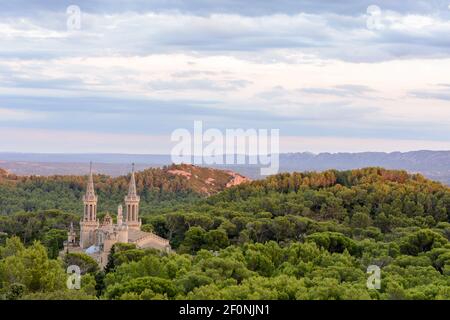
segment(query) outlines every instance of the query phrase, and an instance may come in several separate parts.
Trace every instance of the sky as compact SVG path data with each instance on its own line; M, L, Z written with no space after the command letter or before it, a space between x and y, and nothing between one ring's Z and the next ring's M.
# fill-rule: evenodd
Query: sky
M21 152L65 152L169 153L171 149L170 135L175 129L186 128L192 132L194 121L201 120L205 128L230 129L279 129L281 152L328 152L450 150L450 0L406 1L258 0L126 1L112 0L66 1L0 0L0 151ZM79 17L73 6L80 9Z

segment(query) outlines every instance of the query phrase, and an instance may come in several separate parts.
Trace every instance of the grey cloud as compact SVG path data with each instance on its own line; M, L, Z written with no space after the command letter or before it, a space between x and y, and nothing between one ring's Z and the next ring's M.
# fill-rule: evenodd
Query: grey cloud
M256 97L266 100L272 100L277 99L277 100L285 98L291 93L291 91L286 89L282 86L276 86L268 90L264 91L257 94Z
M168 81L164 80L157 80L149 82L149 86L152 90L159 91L175 91L192 90L215 91L232 91L244 88L252 82L244 80L232 80L220 81L209 79L191 79L189 80L172 80Z
M366 92L371 92L374 90L366 86L352 85L343 85L337 86L332 89L310 88L309 93L330 94L341 99L338 100L318 103L313 100L306 102L299 98L304 89L296 90L287 89L281 86L276 86L266 91L258 93L256 97L262 99L262 105L267 106L276 106L280 110L289 110L289 115L285 117L290 120L317 121L321 122L335 120L343 121L359 119L360 120L368 116L376 114L379 110L378 107L359 105L355 105L351 98Z
M327 88L305 88L299 89L299 92L310 94L314 94L327 95L343 97L363 97L365 94L374 92L376 91L367 86L359 85L346 84L344 85L338 85L333 87Z
M52 57L97 56L113 54L128 55L147 55L157 53L195 52L203 54L221 54L236 55L242 57L243 53L263 59L269 50L284 49L298 50L304 53L326 58L360 62L373 62L394 59L405 59L419 57L428 57L437 58L450 56L450 40L448 36L450 29L446 24L428 27L419 32L405 28L402 32L390 27L388 18L386 28L382 30L367 30L365 9L356 14L350 14L348 10L330 12L327 7L346 7L356 3L348 1L347 5L315 4L318 9L309 13L301 13L294 11L280 15L278 11L267 3L268 8L275 9L261 16L247 16L241 12L224 12L228 15L210 13L203 16L193 11L163 11L162 15L147 15L142 11L124 11L115 16L106 16L96 11L86 14L82 20L82 29L74 34L66 32L64 13L52 11L41 12L39 17L28 16L25 27L18 19L8 18L5 22L21 31L36 27L42 33L58 32L58 37L44 37L37 42L27 38L26 34L13 38L0 36L2 43L0 50L0 57L11 58L36 58L47 59ZM398 5L392 9L408 8L408 4L402 1L402 6ZM424 15L423 2L416 6L423 9L420 13ZM304 1L305 6L312 5L312 1ZM384 9L384 1L377 4ZM156 1L151 3L157 7L160 2ZM190 4L194 8L200 1ZM409 10L400 10L398 12L408 13ZM53 6L49 4L48 10L53 10ZM429 15L435 19L440 17Z
M320 87L302 88L295 90L288 90L281 86L276 86L269 90L257 94L257 97L261 98L265 100L274 100L288 102L291 96L298 96L299 94L322 95L337 96L335 97L348 98L358 97L362 98L371 93L376 92L375 90L367 86L362 85L346 84L329 87Z
M435 84L433 89L425 90L412 90L407 93L410 96L421 99L432 99L437 100L450 101L450 84L444 83L437 83L439 84Z
M410 95L417 98L424 99L430 99L439 100L450 101L450 92L440 91L412 91L408 93Z
M350 15L358 15L366 10L369 5L375 4L387 10L392 10L405 13L429 13L446 10L448 5L447 0L417 0L403 1L381 0L342 0L338 1L332 0L279 0L275 1L271 0L221 0L193 0L189 1L173 0L132 0L128 1L116 0L77 0L76 3L85 11L91 13L105 13L109 14L120 13L127 11L142 12L171 12L175 11L200 15L207 15L213 13L232 13L251 16L264 15L276 13L293 14L300 12L317 13L330 13ZM73 1L61 0L46 0L40 1L16 0L2 3L2 13L9 15L31 15L41 11L64 11L67 6L73 3Z
M29 110L35 113L42 113L46 115L42 120L23 124L24 128L33 128L104 132L127 133L166 134L177 128L192 129L194 120L204 120L204 128L211 127L222 129L231 128L279 128L282 135L315 135L352 136L356 133L358 137L415 138L419 131L422 138L434 138L448 135L448 126L441 126L426 121L412 124L387 121L377 116L377 108L366 106L352 106L347 103L340 102L324 104L296 105L297 109L287 114L280 114L273 109L264 110L261 105L249 103L245 105L224 105L216 101L131 99L96 96L96 97L57 97L0 95L1 107L25 111ZM5 123L1 125L19 127L20 124Z
M56 79L34 79L17 77L11 76L10 78L4 79L0 79L0 87L20 88L41 89L61 89L65 90L74 89L82 89L83 87L87 88L86 84L80 79L70 79L66 78Z
M215 72L217 71L201 70L186 70L188 71L183 71L177 72L172 74L172 77L177 78L189 78L199 76L206 76L225 75L230 75L231 73L232 72L225 71Z
M169 100L163 100L139 98L126 98L100 95L92 96L62 97L46 96L24 95L10 95L4 94L0 96L1 105L10 108L20 110L27 110L45 112L72 113L77 112L91 114L121 114L132 113L151 114L155 113L170 114L177 114L181 112L185 114L190 110L202 112L211 112L208 107L214 106L218 102L207 100L191 100L187 99Z
M101 10L88 13L82 21L82 30L72 34L65 31L65 12L55 12L52 5L43 8L51 10L28 16L27 25L23 26L19 20L10 17L4 21L19 30L36 27L42 32L60 32L58 37L44 37L37 42L25 37L3 38L0 56L7 58L35 58L46 59L58 57L87 56L97 56L113 54L126 55L146 55L158 53L196 52L202 54L223 54L264 58L270 50L289 49L321 57L356 62L374 62L395 59L448 57L450 53L449 27L444 24L425 28L419 32L406 28L400 31L390 27L388 18L387 27L383 30L368 30L366 25L365 4L361 9L345 10L326 10L326 8L336 8L355 7L355 1L338 1L345 4L319 3L315 1L304 1L303 5L307 8L314 5L316 9L306 14L290 9L289 14L279 15L277 10L267 2L260 2L260 6L274 9L263 15L246 16L242 11L226 12L227 16L214 14L219 6L207 5L201 1L190 3L189 8L205 6L211 10L207 15L200 15L195 11L162 11L164 16L145 15L145 11L132 12L128 11L117 12L118 16L105 16ZM390 5L385 1L381 1L376 4L383 8L406 9L398 11L407 14L409 5L404 2L396 5ZM417 13L426 14L425 3L418 0L415 6ZM155 1L152 4L156 9L161 2ZM173 0L172 5L186 6ZM429 17L436 19L440 17L430 13ZM144 3L139 1L137 8ZM284 55L280 55L280 59L285 59Z

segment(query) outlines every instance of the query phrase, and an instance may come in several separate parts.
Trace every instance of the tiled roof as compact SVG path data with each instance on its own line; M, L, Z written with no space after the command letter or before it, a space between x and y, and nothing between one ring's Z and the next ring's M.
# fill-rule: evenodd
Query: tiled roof
M145 238L150 237L162 242L166 243L170 242L168 240L160 237L154 234L149 232L145 232L140 230L129 230L128 233L128 241L131 242L135 242L141 239Z

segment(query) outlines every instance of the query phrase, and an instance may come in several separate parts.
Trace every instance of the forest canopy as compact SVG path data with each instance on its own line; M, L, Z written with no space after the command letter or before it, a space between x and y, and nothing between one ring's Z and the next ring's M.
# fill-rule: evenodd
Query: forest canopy
M130 244L115 244L105 270L99 270L86 255L59 255L70 222L77 222L81 215L80 198L85 184L82 176L77 184L64 176L44 181L32 177L19 182L3 181L0 205L0 293L2 299L100 299L450 299L450 188L417 175L378 168L367 168L358 170L281 174L229 188L209 197L183 190L183 178L179 177L179 187L161 188L151 197L145 197L142 211L143 229L169 239L174 252L170 253L139 249ZM83 266L82 290L65 289L65 267L74 261ZM110 185L107 176L103 183L98 183L98 192L103 198L118 199L123 193L119 186ZM381 287L378 291L366 287L368 265L381 267ZM141 180L139 190L144 193L151 187ZM34 205L24 207L28 195ZM66 205L54 208L58 198ZM39 202L51 201L51 208ZM101 209L102 214L111 209L106 206ZM15 202L8 195L17 196Z

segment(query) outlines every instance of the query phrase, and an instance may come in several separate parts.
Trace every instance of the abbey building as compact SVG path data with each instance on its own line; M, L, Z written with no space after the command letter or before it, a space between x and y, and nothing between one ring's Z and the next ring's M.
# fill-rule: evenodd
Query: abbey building
M84 212L83 217L80 222L80 231L79 242L76 241L76 235L72 224L68 234L68 239L63 252L83 252L91 256L98 261L100 265L105 266L112 246L116 243L134 243L139 248L153 248L166 251L171 251L169 241L154 234L149 232L145 232L141 230L141 220L139 217L139 208L140 198L137 194L134 169L134 164L129 185L128 194L124 197L125 211L125 216L122 205L118 206L116 223L113 223L112 217L107 213L102 222L97 219L97 209L98 197L95 193L92 171L92 165L91 168L89 178L85 195L83 196Z

